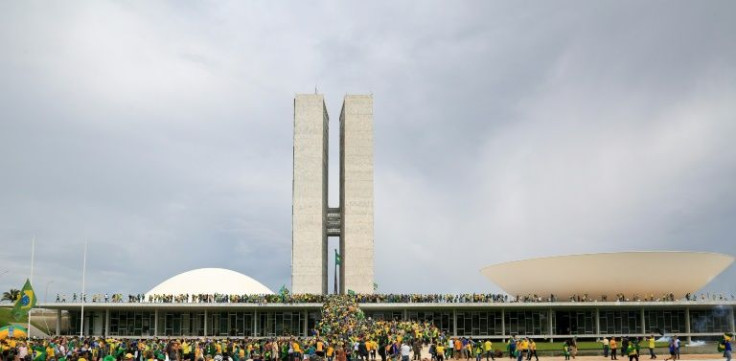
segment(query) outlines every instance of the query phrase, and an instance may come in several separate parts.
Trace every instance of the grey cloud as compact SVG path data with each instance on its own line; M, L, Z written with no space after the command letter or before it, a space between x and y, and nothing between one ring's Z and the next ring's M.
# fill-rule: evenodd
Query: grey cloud
M171 275L197 267L227 267L246 273L274 289L289 283L292 95L317 89L325 93L334 131L343 94L372 92L375 97L376 280L382 292L445 292L496 291L477 271L486 264L529 257L582 252L660 249L716 251L733 254L734 176L734 113L736 42L732 3L557 2L531 5L507 2L431 3L347 3L330 1L307 4L221 2L204 6L196 2L148 3L5 3L0 6L0 44L5 55L0 61L0 237L4 250L3 267L12 272L0 278L0 287L18 287L27 272L31 237L37 236L36 287L71 293L80 287L82 244L86 238L90 246L88 289L99 292L143 292ZM709 290L733 293L734 266L715 281ZM330 156L336 168L335 147Z

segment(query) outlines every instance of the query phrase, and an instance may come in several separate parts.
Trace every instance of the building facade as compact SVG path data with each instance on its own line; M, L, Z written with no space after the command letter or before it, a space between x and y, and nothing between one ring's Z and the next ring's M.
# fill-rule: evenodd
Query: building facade
M577 303L573 302L535 303L368 303L359 305L367 316L377 320L407 320L431 322L447 335L502 340L514 335L553 340L576 336L582 339L594 339L606 336L646 336L662 332L668 335L676 334L684 338L717 339L727 332L736 332L734 322L736 301L675 301L671 302L595 302ZM322 304L316 303L292 304L255 304L221 303L206 304L190 303L183 304L169 303L87 303L84 310L83 335L119 337L248 337L309 336L319 321ZM60 335L80 335L81 303L49 303L38 307L57 310L58 319L56 333ZM69 322L60 323L62 316L69 318ZM62 324L71 325L66 329L61 329Z

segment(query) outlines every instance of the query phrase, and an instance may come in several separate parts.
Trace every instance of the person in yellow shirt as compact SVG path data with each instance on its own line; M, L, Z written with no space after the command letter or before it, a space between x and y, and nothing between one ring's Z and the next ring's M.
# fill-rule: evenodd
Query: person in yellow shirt
M650 359L656 359L657 357L654 350L655 348L655 340L654 335L652 335L647 339L648 343L648 347L650 355Z
M292 344L293 354L294 360L301 361L302 355L302 353L300 345L298 342L292 339Z
M192 360L192 347L190 343L185 340L183 340L181 344L181 347L183 360Z
M445 348L442 343L443 342L438 342L436 345L435 349L437 361L444 361L444 356Z
M540 361L539 360L537 353L537 347L536 343L533 339L529 339L529 349L527 359L528 361L531 360L532 356L534 357L536 361Z
M242 344L238 346L238 355L240 360L245 361L246 359L246 351L245 346L244 348Z
M528 352L529 346L529 342L527 338L522 338L524 339L519 340L517 348L518 351L518 355L517 360L520 361L525 360Z
M495 360L494 354L492 346L492 341L488 338L484 343L483 345L486 358L486 361L490 360L488 359L490 358L491 360Z
M324 343L320 338L317 338L315 346L315 354L321 358L322 358L325 356L325 352Z
M328 344L326 352L327 360L329 361L333 361L334 355L334 347L332 344Z
M194 356L195 360L200 360L202 357L203 359L203 353L202 344L199 342L194 342L193 346L194 352Z
M47 359L52 359L55 357L55 353L53 345L50 342L47 346L46 350L47 356L46 354Z

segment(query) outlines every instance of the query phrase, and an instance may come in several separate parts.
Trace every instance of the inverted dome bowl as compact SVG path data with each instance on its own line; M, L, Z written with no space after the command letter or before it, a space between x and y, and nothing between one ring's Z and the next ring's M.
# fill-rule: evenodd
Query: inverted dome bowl
M561 300L577 295L587 294L589 298L600 299L604 294L611 301L619 292L627 297L637 295L644 297L654 296L656 298L672 293L677 298L682 298L688 293L693 293L705 286L734 262L734 257L723 254L699 252L631 252L573 255L539 258L504 263L488 266L480 272L510 295L517 296L537 295L541 297L548 297L552 294Z

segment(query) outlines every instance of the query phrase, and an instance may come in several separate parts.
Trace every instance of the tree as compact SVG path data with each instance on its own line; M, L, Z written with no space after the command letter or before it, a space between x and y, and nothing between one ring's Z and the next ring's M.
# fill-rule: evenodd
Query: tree
M18 298L20 291L19 289L10 289L9 291L3 292L2 299L1 297L0 301L8 301L15 302Z

